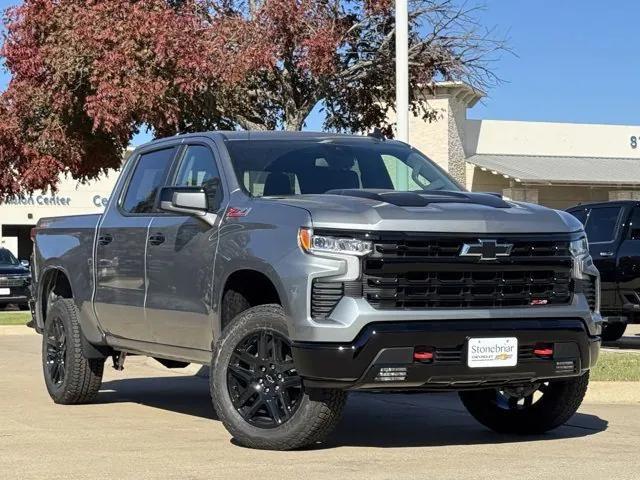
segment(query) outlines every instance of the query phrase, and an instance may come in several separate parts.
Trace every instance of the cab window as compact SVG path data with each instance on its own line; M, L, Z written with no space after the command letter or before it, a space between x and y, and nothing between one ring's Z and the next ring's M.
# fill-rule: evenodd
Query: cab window
M614 241L615 237L615 233L621 211L621 207L604 207L602 208L593 208L589 213L586 224L585 229L587 236L589 242L593 243Z
M122 208L125 212L139 214L150 213L154 211L155 203L156 198L161 187L165 184L166 178L174 156L175 148L167 148L142 154L139 158L128 186L126 194L122 203Z
M629 228L628 239L633 240L640 240L640 208L636 206L633 210L629 223Z

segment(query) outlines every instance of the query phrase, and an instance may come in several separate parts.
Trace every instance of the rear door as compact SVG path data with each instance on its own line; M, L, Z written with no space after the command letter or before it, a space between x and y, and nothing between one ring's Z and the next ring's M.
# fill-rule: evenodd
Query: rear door
M96 313L101 324L108 333L123 338L147 341L153 341L152 332L145 318L144 305L146 288L145 267L145 257L149 225L156 211L155 203L160 188L164 185L177 149L173 147L165 147L160 149L144 151L135 160L131 175L124 186L122 196L107 209L97 232L96 265L97 278L94 302Z
M623 226L624 207L619 205L615 206L602 205L591 207L586 219L585 229L590 247L590 252L601 275L601 283L602 305L611 305L617 303L617 253L619 244L620 232Z
M635 205L631 212L623 235L623 239L618 252L618 280L622 303L633 305L640 305L640 206Z
M212 339L212 319L213 269L218 240L218 228L225 205L222 185L213 145L192 143L182 148L175 171L169 184L177 186L202 186L208 194L210 211L218 214L216 224L212 226L193 216L174 214L154 216L149 228L150 233L147 248L147 271L148 285L146 305L147 316L152 326L156 343L167 345L210 350Z

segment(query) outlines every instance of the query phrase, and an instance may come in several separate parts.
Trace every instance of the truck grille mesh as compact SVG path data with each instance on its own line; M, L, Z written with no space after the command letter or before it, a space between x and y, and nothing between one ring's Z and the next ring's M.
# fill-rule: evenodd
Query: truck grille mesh
M4 278L0 278L0 287L20 287L28 285L28 281L24 278L23 278L2 277Z
M442 239L419 235L400 234L396 235L382 235L374 241L374 252L363 260L363 295L374 308L381 309L461 308L494 308L536 305L568 304L572 299L571 260L569 249L569 239L548 240L497 238L499 243L513 244L511 255L484 262L477 257L461 257L460 253L465 243L478 243L478 237Z

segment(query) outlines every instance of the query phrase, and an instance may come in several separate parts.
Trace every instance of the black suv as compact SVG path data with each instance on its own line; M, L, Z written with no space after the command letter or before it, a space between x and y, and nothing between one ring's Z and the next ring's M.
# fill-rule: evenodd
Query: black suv
M30 296L30 290L31 276L29 268L29 264L26 260L19 261L8 249L0 247L0 309L10 304L17 304L21 310L29 310L28 303Z
M592 257L601 274L601 312L606 321L602 334L603 341L618 340L624 333L627 323L640 321L640 202L630 200L583 204L567 210L581 221L585 227Z

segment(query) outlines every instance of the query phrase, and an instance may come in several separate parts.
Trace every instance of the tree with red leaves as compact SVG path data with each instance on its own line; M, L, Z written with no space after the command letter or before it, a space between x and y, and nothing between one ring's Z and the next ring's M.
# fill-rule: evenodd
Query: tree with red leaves
M364 131L377 126L392 134L387 115L395 96L393 0L27 0L21 5L8 10L5 16L6 33L1 53L12 76L8 89L0 95L0 197L41 189L55 189L60 174L69 174L83 182L120 165L123 151L140 128L151 128L158 136L215 129L301 129L314 106L322 104L326 128L339 131ZM435 79L464 80L481 90L497 81L489 67L493 54L505 48L503 42L474 22L476 7L467 7L452 0L410 0L410 60L411 104L414 112L432 119L435 113L425 107L424 92Z

